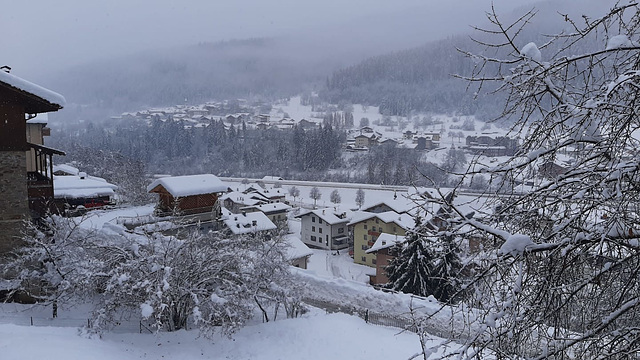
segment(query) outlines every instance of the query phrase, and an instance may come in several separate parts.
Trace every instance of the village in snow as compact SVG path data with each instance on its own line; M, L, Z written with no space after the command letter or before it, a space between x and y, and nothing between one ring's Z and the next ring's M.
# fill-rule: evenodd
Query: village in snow
M638 115L640 3L618 1L597 17L576 14L570 2L563 1L504 16L492 2L482 26L472 26L476 36L452 36L404 50L397 35L382 53L355 46L381 24L349 34L350 46L319 52L320 37L267 37L262 31L290 20L261 25L260 37L155 50L89 65L74 65L56 81L31 82L9 66L0 67L0 359L375 359L550 359L639 359L640 350L640 123ZM359 7L363 20L380 13L408 24L424 3L409 7L388 4L371 13ZM261 24L244 14L235 31ZM582 12L602 12L602 3L586 1ZM180 29L175 13L192 9L171 7L171 24ZM338 21L321 23L325 38ZM217 8L216 21L233 19ZM70 96L48 89L58 83ZM99 81L76 82L77 78L99 76ZM378 33L377 46L390 40ZM532 25L540 12L543 24Z

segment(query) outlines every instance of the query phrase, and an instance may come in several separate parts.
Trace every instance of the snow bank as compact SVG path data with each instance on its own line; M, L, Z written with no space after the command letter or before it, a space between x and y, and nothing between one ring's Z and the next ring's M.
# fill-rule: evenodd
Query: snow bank
M276 321L243 328L230 339L222 336L210 340L202 337L195 331L181 331L173 333L147 334L105 334L101 339L80 337L76 328L18 326L9 324L0 325L0 351L3 359L95 360L159 359L292 359L320 360L331 359L374 359L408 358L421 350L417 335L410 333L399 333L398 329L369 325L359 318L341 314L324 314L317 311L302 318ZM431 340L428 345L438 347L436 340Z

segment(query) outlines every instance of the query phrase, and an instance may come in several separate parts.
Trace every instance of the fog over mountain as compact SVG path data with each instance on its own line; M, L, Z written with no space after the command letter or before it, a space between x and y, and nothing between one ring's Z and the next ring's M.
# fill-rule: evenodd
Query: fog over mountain
M12 66L13 73L61 92L67 97L69 107L52 117L89 118L136 110L141 107L203 102L211 99L262 96L271 98L291 95L307 90L322 90L328 77L335 71L358 63L366 58L415 47L456 34L470 32L470 25L486 23L485 12L491 9L491 1L456 0L447 2L409 0L400 2L352 0L348 1L301 2L286 0L264 2L253 0L240 3L228 1L182 3L173 1L144 2L119 0L89 5L79 1L68 0L54 4L44 1L11 4L10 10L0 15L0 32L15 34L3 39L4 64ZM532 8L532 0L508 1L493 2L497 12L506 15ZM565 9L589 9L583 1L565 1Z

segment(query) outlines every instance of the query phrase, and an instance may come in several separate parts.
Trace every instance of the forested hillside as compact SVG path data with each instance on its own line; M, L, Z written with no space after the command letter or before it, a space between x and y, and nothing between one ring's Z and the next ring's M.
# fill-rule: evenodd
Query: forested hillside
M466 36L455 36L416 48L370 58L358 64L335 72L327 81L327 90L321 94L326 99L332 102L346 101L380 106L381 112L391 115L408 115L412 110L421 111L431 111L440 113L456 111L466 114L475 114L483 104L473 100L473 94L466 91L467 84L463 81L453 78L451 74L469 74L473 68L473 64L460 53L456 48L469 49L473 44Z
M318 75L307 70L308 65L289 51L282 51L282 41L271 39L249 39L210 43L141 53L74 68L51 76L50 83L56 84L56 89L65 95L69 104L65 110L65 119L100 119L126 111L135 111L143 107L182 104L198 104L215 99L254 98L274 99L300 93L308 83L324 78L327 70Z
M472 34L462 34L428 43L423 46L369 58L359 63L334 72L326 81L326 90L321 93L322 98L333 103L346 102L379 106L381 113L389 115L408 115L413 112L456 113L466 115L475 115L482 120L494 119L502 110L502 98L494 95L485 96L495 88L483 88L480 92L464 80L453 75L469 76L477 64L470 58L465 56L465 52L490 56L504 56L504 49L493 48L497 53L490 54L490 50L475 41L485 42L491 35L477 31ZM563 14L577 11L568 1L537 3L536 10L536 22L518 34L516 46L522 47L529 42L534 42L540 46L548 42L549 38L543 34L565 31L570 34L573 30L570 23L564 20ZM588 51L592 48L602 46L604 39L589 38L585 43L571 49L574 54ZM553 44L544 50L543 60L563 50ZM523 11L505 17L509 19L516 19ZM588 2L585 6L596 6ZM490 71L496 69L484 69Z

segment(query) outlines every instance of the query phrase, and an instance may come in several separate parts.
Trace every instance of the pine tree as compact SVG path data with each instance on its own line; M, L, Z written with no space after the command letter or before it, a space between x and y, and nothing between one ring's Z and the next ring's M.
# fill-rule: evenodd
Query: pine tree
M395 290L422 296L427 296L432 294L433 290L433 285L431 277L433 270L433 262L434 254L430 251L428 243L419 231L422 227L420 218L417 218L415 229L407 237L407 241L402 244L396 246L397 256L390 263L386 270L389 280L388 286Z
M449 302L455 299L454 295L461 289L461 270L463 266L459 255L460 249L456 243L454 236L447 234L443 234L435 238L435 241L431 244L434 254L430 279L432 286L433 284L432 294L439 302Z
M421 219L417 217L415 228L407 237L407 241L397 246L396 251L397 255L386 269L389 280L388 286L395 290L422 296L434 296L438 301L446 303L455 300L455 296L460 289L461 281L460 272L463 266L459 255L460 250L455 241L455 237L441 232L435 235L426 235L430 230L429 224L421 224Z

